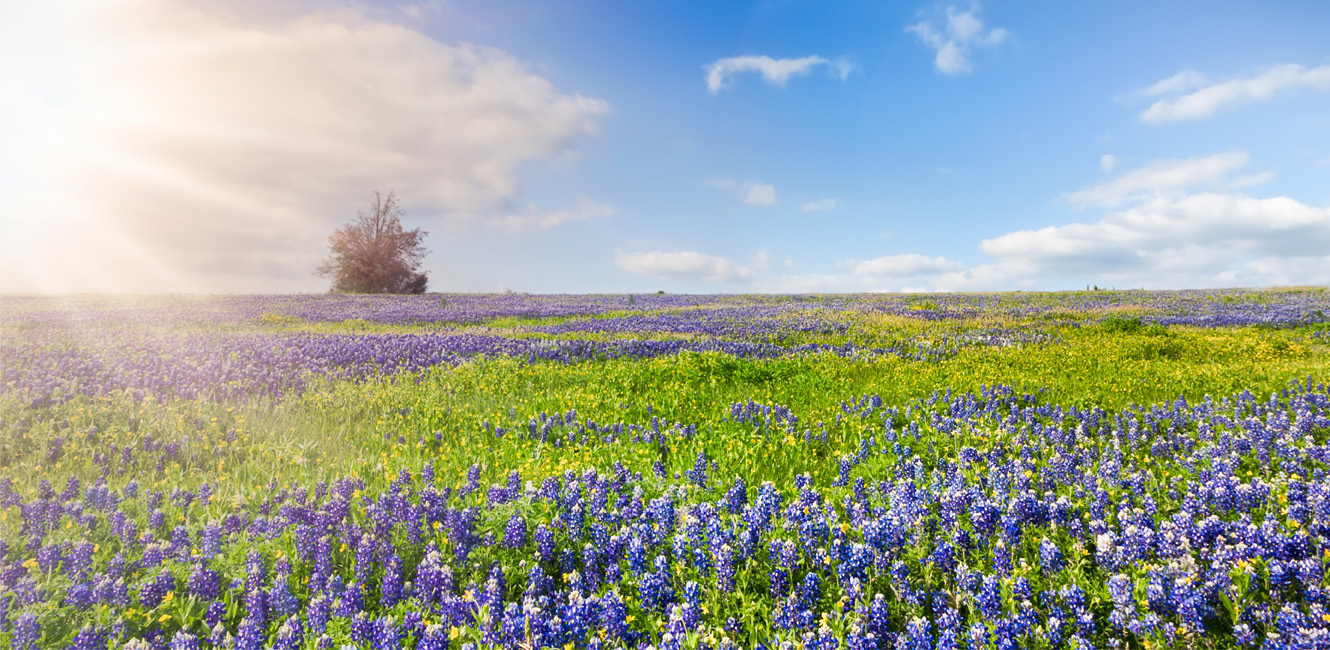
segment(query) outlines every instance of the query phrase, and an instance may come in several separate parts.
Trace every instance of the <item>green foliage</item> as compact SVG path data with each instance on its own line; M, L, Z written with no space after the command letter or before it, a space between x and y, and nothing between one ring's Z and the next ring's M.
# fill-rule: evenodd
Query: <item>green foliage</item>
M296 316L273 313L265 313L258 318L257 322L262 325L280 328L287 328L301 324L302 320Z

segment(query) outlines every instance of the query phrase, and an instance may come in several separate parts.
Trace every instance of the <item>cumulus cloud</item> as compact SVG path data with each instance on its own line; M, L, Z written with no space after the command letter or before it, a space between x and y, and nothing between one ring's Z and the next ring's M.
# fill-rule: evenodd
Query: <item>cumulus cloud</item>
M801 205L801 210L806 211L824 211L833 210L839 207L839 200L832 198L824 198L806 202Z
M529 205L524 213L512 214L488 220L491 226L507 232L519 232L550 229L568 223L601 219L614 216L619 212L614 208L580 196L578 208L570 210L541 211L533 205Z
M704 66L706 82L709 92L714 94L731 85L732 78L738 73L747 72L758 72L766 83L783 88L792 77L809 75L816 66L827 66L843 82L853 69L853 64L847 59L842 58L831 60L815 55L796 58L775 59L764 55L745 55L734 57L723 58Z
M664 252L660 251L642 252L628 252L616 251L614 263L616 268L629 272L660 277L669 279L698 281L715 284L736 282L746 280L753 274L750 268L738 264L726 258L714 256L695 251Z
M1205 193L1177 197L1156 197L1092 223L1078 223L1010 233L981 242L980 249L998 259L998 266L1011 275L1040 278L1092 275L1136 286L1221 286L1237 284L1316 283L1330 282L1330 208L1308 206L1288 197L1256 198L1235 194ZM1273 273L1286 261L1288 272Z
M696 252L618 254L615 265L622 269L671 278L715 283L742 281L748 290L781 292L958 291L1069 288L1090 282L1116 287L1183 288L1330 284L1330 206L1316 207L1285 196L1259 198L1229 191L1146 195L1095 220L1011 232L978 242L978 250L991 259L973 264L946 257L906 253L842 262L833 273L769 274L766 254L755 254L747 267Z
M1322 91L1330 90L1330 64L1310 69L1296 64L1286 64L1273 67L1253 76L1212 83L1198 73L1190 71L1181 72L1137 92L1142 95L1153 96L1169 95L1170 97L1156 101L1138 115L1140 121L1149 124L1156 124L1205 118L1228 106L1264 101L1278 93L1302 88Z
M1246 151L1232 151L1209 156L1155 161L1124 174L1108 182L1065 194L1064 198L1073 204L1115 206L1131 200L1138 200L1156 195L1179 191L1198 186L1243 185L1229 180L1230 174L1248 163L1250 157ZM1269 177L1258 175L1246 179L1259 181Z
M1253 197L1236 191L1240 186L1265 180L1267 173L1231 178L1232 173L1248 161L1245 152L1233 152L1215 156L1151 162L1106 184L1066 195L1082 203L1105 206L1109 209L1099 219L1012 232L980 241L977 249L991 258L986 263L968 264L953 259L909 253L841 263L841 273L792 275L758 279L753 286L777 291L956 290L993 290L1065 288L1090 282L1114 287L1196 288L1330 283L1330 206L1316 207L1285 196Z
M973 48L997 46L1010 37L1010 32L1002 28L985 28L983 22L977 17L978 9L974 8L967 11L960 11L950 5L946 10L946 24L942 27L936 27L927 20L907 27L905 31L913 33L926 45L936 51L934 62L938 71L950 75L957 75L971 72L969 53Z
M502 227L543 227L606 214L604 206L506 219L518 197L517 168L525 162L569 155L612 109L602 100L561 91L510 54L489 47L441 43L401 23L429 7L425 3L390 20L355 8L312 12L292 1L268 11L257 2L216 9L213 4L163 0L107 0L73 13L44 2L25 5L20 20L29 36L3 44L11 92L2 120L15 126L20 150L37 152L18 174L0 173L0 187L18 218L0 218L0 270L8 290L159 290L296 291L319 287L310 272L324 252L325 236L365 204L371 190L396 189L414 225L491 221Z

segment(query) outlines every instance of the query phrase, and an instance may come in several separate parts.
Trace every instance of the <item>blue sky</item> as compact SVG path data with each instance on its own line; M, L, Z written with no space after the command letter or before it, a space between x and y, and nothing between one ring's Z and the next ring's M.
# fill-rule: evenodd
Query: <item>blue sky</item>
M1330 7L1318 2L916 3L844 2L473 2L359 3L304 0L180 3L163 0L101 0L95 13L56 3L19 11L7 54L12 91L4 109L6 151L0 190L19 208L0 216L0 291L132 291L269 292L322 291L326 283L313 275L329 232L367 205L372 189L396 189L413 225L427 229L432 290L563 292L776 292L1049 290L1096 286L1164 288L1330 284Z

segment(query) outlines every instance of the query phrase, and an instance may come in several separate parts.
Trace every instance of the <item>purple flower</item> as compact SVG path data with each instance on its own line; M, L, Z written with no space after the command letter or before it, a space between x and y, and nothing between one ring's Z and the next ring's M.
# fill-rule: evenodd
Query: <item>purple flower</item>
M169 592L173 592L175 588L175 578L169 570L163 569L159 574L140 590L139 599L143 607L150 609L158 606Z
M331 604L329 598L321 593L311 598L306 613L308 628L311 635L322 635L326 629L327 624L331 617Z
M361 611L356 613L352 620L351 629L351 637L354 642L363 646L369 646L374 635L375 629L375 623L369 619L365 612Z
M402 599L403 591L402 563L401 558L394 552L385 563L384 573L381 584L381 591L380 606L386 609L390 608Z
M519 513L515 512L506 524L503 541L504 545L510 548L519 549L523 547L526 543L527 529L525 521Z
M1000 615L1002 607L1001 595L998 581L993 576L983 575L981 585L976 600L983 618L990 621L997 620Z
M708 460L705 451L700 451L696 457L694 465L691 469L684 472L687 478L699 487L706 489L708 480Z
M401 641L396 623L391 615L378 619L374 624L371 643L373 650L401 650Z
M282 625L279 629L273 644L273 650L297 650L301 647L303 640L303 630L298 616L293 615L284 621Z
M240 624L236 641L236 650L261 650L263 643L264 625L252 615L245 617Z
M68 650L106 650L107 644L107 636L105 632L90 625L85 625L75 636Z
M1115 605L1120 608L1134 608L1135 601L1132 594L1134 587L1132 580L1128 576L1119 573L1110 577L1107 584L1110 595Z
M14 623L11 640L14 650L34 650L41 635L41 628L34 613L24 613L19 616Z
M172 638L170 646L170 650L199 650L199 645L198 638L182 629L176 631L176 633Z
M537 555L538 559L549 559L554 557L555 549L554 538L552 533L544 523L538 525L535 533L535 537L537 545Z
M221 590L221 577L215 572L200 564L195 566L188 579L187 584L189 594L203 601L209 601L217 597Z
M421 639L416 650L447 650L448 646L447 631L442 624L431 624L426 626Z
M1049 573L1053 573L1061 570L1063 563L1063 556L1057 545L1052 542L1047 538L1043 538L1040 543L1040 563L1042 568Z
M340 617L347 618L352 617L363 611L363 589L361 585L358 581L352 581L347 585L345 590L336 604L335 611L336 615Z
M735 573L733 552L728 544L722 544L718 550L715 560L717 586L722 592L729 593L733 592L735 588Z
M896 650L932 650L932 637L929 622L921 618L916 617L907 622L905 631L897 639Z

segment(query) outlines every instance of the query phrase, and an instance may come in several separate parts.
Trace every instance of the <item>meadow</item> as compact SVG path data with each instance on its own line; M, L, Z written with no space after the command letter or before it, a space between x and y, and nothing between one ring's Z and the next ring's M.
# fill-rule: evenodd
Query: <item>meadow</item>
M902 295L706 296L669 295L149 296L0 297L0 646L11 648L196 649L709 648L932 650L971 648L1330 648L1330 289Z

